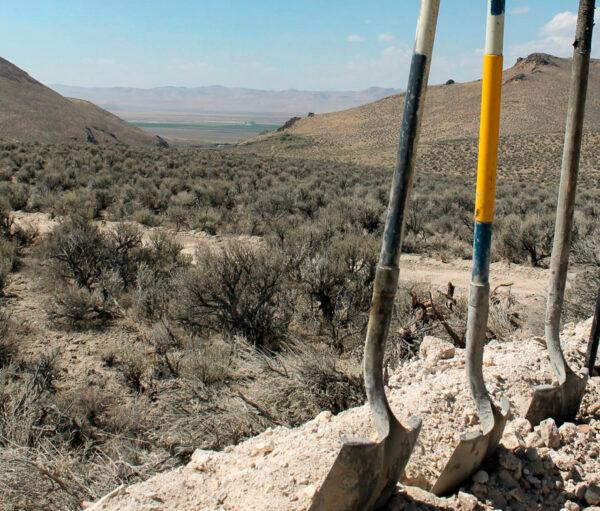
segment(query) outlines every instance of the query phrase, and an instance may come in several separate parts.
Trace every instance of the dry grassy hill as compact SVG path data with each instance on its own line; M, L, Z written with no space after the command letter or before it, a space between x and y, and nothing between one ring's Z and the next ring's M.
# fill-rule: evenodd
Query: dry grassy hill
M301 119L283 132L265 135L246 144L244 149L262 153L278 153L284 151L291 156L334 159L370 164L389 164L394 159L403 105L403 95L395 95L367 105L339 112ZM535 153L544 155L546 146L554 146L564 127L571 68L570 60L539 53L522 59L504 73L503 106L501 131L502 137L514 137L513 142L526 138L530 144L543 148ZM457 84L433 86L428 91L422 138L425 154L429 145L439 147L440 142L458 141L456 149L461 152L465 151L464 142L476 139L478 135L481 85L480 81ZM587 121L588 133L596 131L600 121L600 61L593 59L588 99ZM589 147L597 146L597 136L587 141Z
M155 136L148 134L89 102L66 98L48 88L8 61L0 57L0 140L26 142L69 143L89 142L104 145L119 143L147 146L157 145L158 140Z

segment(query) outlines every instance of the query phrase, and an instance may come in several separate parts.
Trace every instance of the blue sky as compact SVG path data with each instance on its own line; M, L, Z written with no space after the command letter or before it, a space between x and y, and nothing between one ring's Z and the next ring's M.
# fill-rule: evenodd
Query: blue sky
M361 89L373 86L404 88L406 80L419 4L418 0L50 0L5 0L0 10L0 54L45 83L90 86L121 86L150 87L167 85L196 86L216 84L271 89ZM545 51L563 56L570 55L578 2L574 0L507 0L506 66L512 65L517 57L536 51ZM479 77L484 36L485 0L442 0L431 79L434 84L452 78L459 82ZM600 39L597 28L594 55L600 57Z

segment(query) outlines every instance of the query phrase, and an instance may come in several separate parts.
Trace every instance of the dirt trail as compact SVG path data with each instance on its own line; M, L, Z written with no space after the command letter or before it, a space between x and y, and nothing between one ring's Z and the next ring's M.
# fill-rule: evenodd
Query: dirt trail
M466 260L453 260L447 263L433 258L410 254L403 254L401 261L401 269L400 280L406 285L417 282L431 284L433 288L445 288L450 281L458 290L464 293L469 289L471 262ZM518 297L521 302L529 302L543 297L546 291L548 270L523 266L502 261L491 264L490 278L492 290L495 286L510 284L511 292ZM259 236L239 235L210 235L202 231L178 231L171 229L164 229L174 237L183 247L182 252L194 258L197 248L209 246L217 247L233 240L254 244L259 244L263 241ZM58 225L58 220L45 213L29 213L18 211L13 214L15 221L18 225L34 227L42 235L47 234ZM150 227L137 224L143 233L146 242L154 232L162 228ZM117 222L99 221L98 225L104 230L113 229Z
M242 235L211 235L202 231L178 231L170 228L154 227L148 227L135 222L126 222L129 224L134 224L139 228L143 235L142 241L146 243L150 240L151 236L158 231L164 231L168 233L183 247L182 253L190 256L194 260L196 253L196 249L208 246L213 247L217 247L232 241L239 241L244 243L255 244L261 243L262 239L258 236ZM12 213L15 223L20 226L33 228L41 235L45 235L52 231L59 223L59 219L53 218L48 213L29 213L21 211L17 211ZM119 222L100 220L96 223L102 231L112 231Z
M470 282L471 262L466 260L456 260L446 263L436 259L408 254L402 256L400 278L401 282L417 282L428 283L435 287L446 286L449 281L462 291L467 291ZM545 294L549 274L547 269L535 268L514 264L504 261L492 263L490 271L490 281L491 289L501 285L510 285L511 292L522 300L534 298Z

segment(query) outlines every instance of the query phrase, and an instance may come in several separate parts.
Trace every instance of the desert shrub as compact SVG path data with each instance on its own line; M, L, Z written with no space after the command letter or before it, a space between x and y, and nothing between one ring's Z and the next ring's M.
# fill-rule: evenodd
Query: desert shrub
M68 217L77 216L86 219L93 219L98 217L99 211L95 194L87 190L71 190L57 197L52 208L52 213L57 216L62 217Z
M418 194L414 194L410 201L409 206L406 211L405 216L405 231L407 235L411 234L416 238L425 236L425 228L427 220L427 211L425 207L428 199Z
M4 296L4 292L9 280L9 276L14 266L14 248L13 244L4 240L0 239L0 296Z
M157 231L150 236L149 242L142 252L142 258L138 261L135 278L136 284L133 290L135 311L140 318L155 321L168 317L169 303L173 297L177 284L177 277L190 265L190 259L181 253L182 247L163 231Z
M117 225L114 230L109 233L109 245L108 264L112 270L116 272L122 282L122 287L125 292L135 284L140 261L145 255L142 248L142 233L135 225L123 223Z
M522 326L523 320L522 315L519 311L520 307L508 288L508 292L503 292L503 288L496 288L490 292L490 303L487 329L489 338L505 341L509 339L511 335Z
M353 214L353 223L366 232L370 234L377 234L382 233L385 219L384 216L385 208L382 204L371 197L369 197L365 200L357 200L353 201L353 206L352 210Z
M289 306L285 297L284 282L287 271L284 260L275 253L267 251L259 247L250 247L237 243L233 243L220 250L198 250L196 267L182 275L177 286L180 292L173 304L173 313L180 323L197 332L222 332L229 336L240 335L259 348L276 348L285 336L289 319Z
M146 226L155 226L160 224L160 222L152 211L146 208L138 208L140 209L135 209L131 215L131 220Z
M48 236L43 249L49 260L53 273L58 280L72 282L78 286L86 289L91 293L96 286L103 272L110 257L110 251L100 230L87 219L75 216L62 223Z
M29 198L29 191L28 187L22 184L9 182L11 183L0 183L0 196L5 199L12 210L21 210L26 208Z
M31 384L40 394L46 392L54 393L56 389L55 384L58 377L58 370L56 366L56 362L59 354L58 350L50 350L52 351L42 353L32 360L26 363L28 372L31 374L32 378Z
M339 352L343 352L345 340L364 328L372 294L372 289L377 261L377 245L371 237L350 234L345 236L335 235L326 231L308 231L301 233L286 249L289 257L292 277L297 283L302 293L308 298L310 310L316 312L319 328L325 327L333 345Z
M335 414L363 403L366 398L362 378L355 374L349 374L341 370L335 354L313 349L308 347L286 354L286 364L292 367L298 380L292 392L298 398L300 393L305 395L297 401L303 401L302 414L299 418L302 422L324 410L328 410ZM299 406L297 402L293 407ZM292 422L297 424L297 420Z
M144 382L144 378L148 369L148 361L144 354L139 347L131 346L123 350L118 358L118 366L122 372L125 381L127 386L137 393L141 393L145 390L146 386Z
M172 297L173 290L176 284L173 276L162 275L157 278L156 273L152 268L145 263L139 266L136 278L136 286L134 290L134 307L137 314L140 318L148 320L158 320L166 316L169 310L169 303Z
M573 262L583 265L600 268L600 231L596 228L589 228L584 231L578 230L578 235L572 244Z
M145 260L150 268L154 271L156 276L167 275L171 275L176 271L189 265L191 259L185 256L182 252L183 247L164 231L159 230L153 232L149 237L147 249L145 253Z
M571 281L570 286L567 290L565 300L564 317L565 321L582 321L587 319L594 314L595 306L597 295L600 289L600 266L589 266L576 273L574 280Z
M189 210L185 207L180 205L175 205L171 204L167 210L166 214L170 221L175 227L176 230L178 231L184 228L190 228L190 214Z
M13 220L10 214L10 206L3 198L0 202L0 238L7 239L7 240L11 239L11 235L13 223Z
M93 427L104 427L106 431L110 428L104 423L106 420L106 413L114 403L114 396L106 391L93 386L84 389L78 388L73 391L69 391L62 395L58 395L56 401L61 413L71 418L77 424L81 431L78 432L80 436L91 439L94 435Z
M17 353L17 343L11 327L10 316L5 309L0 309L0 370L4 367L9 365Z
M507 258L511 261L517 263L527 262L532 266L541 266L551 254L554 232L554 219L552 215L532 215L523 219L512 213L500 222L496 245L499 255Z
M225 342L221 339L213 337L208 339L200 339L196 338L191 341L181 365L181 370L183 377L190 381L200 382L203 386L207 386L224 383L228 380L241 377L241 371L236 371L236 365L239 361L234 360L236 356L236 352L235 348L237 345L238 357L241 349L239 341Z
M70 329L81 330L104 327L110 321L119 316L119 311L106 294L96 290L90 291L84 288L65 285L53 293L52 300L48 303L47 310L50 320L56 324Z
M181 369L183 358L183 340L179 332L176 333L172 325L167 322L164 318L162 320L153 324L146 330L145 337L145 342L153 347L155 358L153 368L153 377L157 379L162 379L170 377L179 377L181 373Z
M60 224L48 237L42 249L45 257L49 259L50 278L54 283L55 300L49 306L49 316L56 322L77 329L105 326L107 322L123 313L123 309L132 299L141 318L157 319L163 316L168 301L172 295L171 282L177 270L189 264L189 260L181 255L181 247L163 232L154 232L145 247L142 242L142 234L135 226L128 224L119 224L104 234L89 220L79 217L73 217Z

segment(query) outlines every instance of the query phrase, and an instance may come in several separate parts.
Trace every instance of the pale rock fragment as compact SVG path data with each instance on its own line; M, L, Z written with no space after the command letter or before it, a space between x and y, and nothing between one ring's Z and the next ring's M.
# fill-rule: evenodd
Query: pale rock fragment
M517 417L512 421L511 426L513 431L522 438L524 439L533 429L530 422L526 419L521 417Z
M189 466L193 469L201 472L207 470L207 465L213 453L212 451L197 449L192 455Z
M566 422L560 426L559 431L561 441L564 446L571 443L576 439L578 432L577 426L574 423Z
M525 442L519 438L519 436L513 431L509 431L511 430L505 432L502 438L501 443L507 450L511 451L515 451L521 447L525 446Z
M257 444L254 448L252 452L252 456L266 455L272 452L274 448L273 442L268 440L266 441L262 441Z
M561 445L561 439L558 428L554 419L548 418L540 423L539 429L540 435L545 446L554 449L558 449Z
M457 497L462 511L476 511L478 507L478 501L476 497L470 494L460 491Z
M486 471L482 470L477 471L472 477L472 480L477 483L482 484L486 484L489 480L489 475Z
M435 365L440 361L452 358L455 356L455 348L453 344L438 338L431 336L425 336L420 346L419 350L422 357L426 359L427 366L431 367Z
M588 487L584 495L585 500L588 505L595 506L600 505L600 486L593 484Z
M538 431L534 431L530 433L525 437L525 446L528 448L538 448L544 446L544 442L539 432Z

